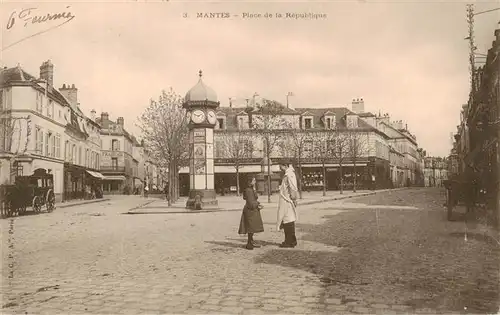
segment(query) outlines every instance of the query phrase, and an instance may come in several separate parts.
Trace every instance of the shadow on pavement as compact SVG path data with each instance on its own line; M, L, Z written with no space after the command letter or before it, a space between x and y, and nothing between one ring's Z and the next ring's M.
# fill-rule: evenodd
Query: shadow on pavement
M341 251L335 252L292 249L284 250L270 250L255 258L255 262L269 264L298 269L312 273L323 284L323 293L319 296L346 297L357 297L362 301L374 303L406 305L411 308L422 308L433 309L439 312L468 313L494 313L498 312L499 282L499 267L500 247L478 236L473 236L466 242L459 237L463 226L447 221L441 203L436 201L436 193L427 194L423 191L411 191L405 194L384 195L384 204L397 204L401 198L406 199L406 205L414 205L424 208L426 202L428 211L385 210L381 211L362 209L355 211L344 211L334 215L324 216L325 221L320 224L296 224L297 230L303 233L301 240L339 247Z

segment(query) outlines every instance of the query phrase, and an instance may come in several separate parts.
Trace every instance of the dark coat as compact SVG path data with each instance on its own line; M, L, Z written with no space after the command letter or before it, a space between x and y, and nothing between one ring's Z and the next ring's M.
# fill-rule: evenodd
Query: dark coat
M253 188L246 188L243 194L243 198L246 202L242 212L238 234L257 233L264 231L263 224L259 208L258 196L256 192Z

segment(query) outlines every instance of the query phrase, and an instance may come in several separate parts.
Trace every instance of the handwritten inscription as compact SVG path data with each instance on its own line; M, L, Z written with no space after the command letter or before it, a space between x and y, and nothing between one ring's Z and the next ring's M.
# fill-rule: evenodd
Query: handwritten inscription
M66 12L56 13L49 13L41 15L35 15L35 11L39 9L35 8L28 8L21 10L18 14L16 10L12 12L9 19L7 23L7 29L10 29L16 25L17 19L19 19L22 24L24 21L24 27L27 27L28 25L39 24L55 20L62 20L64 24L70 21L76 17L70 11ZM70 9L70 5L65 8Z

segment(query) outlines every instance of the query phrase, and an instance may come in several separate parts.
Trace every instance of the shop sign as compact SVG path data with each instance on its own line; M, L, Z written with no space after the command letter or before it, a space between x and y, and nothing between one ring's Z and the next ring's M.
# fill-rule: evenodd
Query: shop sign
M332 168L326 168L326 171L329 172L333 172L338 171L338 168L334 168L336 167Z
M102 151L102 156L105 157L121 157L123 156L123 152L119 151Z

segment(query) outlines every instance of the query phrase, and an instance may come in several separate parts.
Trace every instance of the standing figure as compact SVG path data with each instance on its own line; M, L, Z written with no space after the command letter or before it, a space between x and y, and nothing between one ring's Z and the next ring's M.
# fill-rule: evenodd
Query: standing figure
M277 216L277 231L284 229L285 237L285 241L279 247L292 248L297 245L297 240L295 234L295 222L297 219L296 203L298 193L297 182L294 167L290 164L281 164L280 169L284 174L279 191L279 198Z
M253 237L254 233L264 232L263 223L260 211L263 207L258 200L258 196L255 189L255 185L256 181L254 177L249 177L248 184L243 193L243 198L246 202L242 212L238 234L248 234L248 240L245 248L249 250L260 247L260 246L254 243Z

